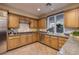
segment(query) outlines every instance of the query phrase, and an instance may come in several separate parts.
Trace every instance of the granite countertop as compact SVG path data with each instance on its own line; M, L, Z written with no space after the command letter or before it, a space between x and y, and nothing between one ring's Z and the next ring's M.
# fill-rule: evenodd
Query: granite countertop
M41 34L44 34L52 36L63 37L64 37L68 38L69 36L62 34L56 34L44 32L41 32Z
M60 55L79 55L79 41L75 40L77 39L73 37L70 37L69 39L60 50L57 54Z
M36 33L37 31L33 32L20 32L16 34L10 35L9 33L9 36L16 36L28 34Z
M67 38L70 37L63 34L59 35L61 34L55 34L42 31L39 31L42 35L43 34L47 35L60 37L65 37ZM38 32L38 31L31 31L29 32L20 32L16 34L10 35L8 36L13 36L26 34L28 34L32 33L30 34Z

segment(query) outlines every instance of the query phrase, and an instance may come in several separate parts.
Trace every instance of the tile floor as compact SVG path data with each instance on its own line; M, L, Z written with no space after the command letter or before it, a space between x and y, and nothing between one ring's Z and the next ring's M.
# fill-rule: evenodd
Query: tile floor
M58 51L55 50L42 44L38 42L25 46L21 47L14 50L9 51L2 55L56 55Z

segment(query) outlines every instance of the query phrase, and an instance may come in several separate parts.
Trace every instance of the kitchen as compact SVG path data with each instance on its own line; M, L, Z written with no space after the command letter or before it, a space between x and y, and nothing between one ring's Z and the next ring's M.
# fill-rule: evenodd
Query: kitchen
M4 4L0 4L0 38L1 36L0 41L0 54L3 55L23 55L21 54L26 55L40 55L38 54L44 55L42 54L47 55L66 55L64 54L68 55L79 54L79 50L78 52L79 46L78 40L79 32L79 18L78 14L79 10L79 4L67 3L18 3L20 4L16 3L2 3Z

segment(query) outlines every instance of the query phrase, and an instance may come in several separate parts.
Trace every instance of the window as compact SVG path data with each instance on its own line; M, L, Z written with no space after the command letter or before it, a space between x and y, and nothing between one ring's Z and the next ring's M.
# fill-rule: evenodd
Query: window
M47 22L48 26L47 27L47 31L53 33L55 32L55 20L54 16L50 16L49 18L48 16L48 21Z
M58 14L53 16L49 16L47 22L47 31L51 33L58 34L64 33L64 14L62 13L60 14Z

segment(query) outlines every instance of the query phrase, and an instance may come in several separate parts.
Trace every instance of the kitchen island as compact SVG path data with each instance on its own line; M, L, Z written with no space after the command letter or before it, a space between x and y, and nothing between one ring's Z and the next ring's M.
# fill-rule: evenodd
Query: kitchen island
M79 55L79 41L75 40L77 38L72 37L71 36L68 40L60 50L57 54L60 55Z

